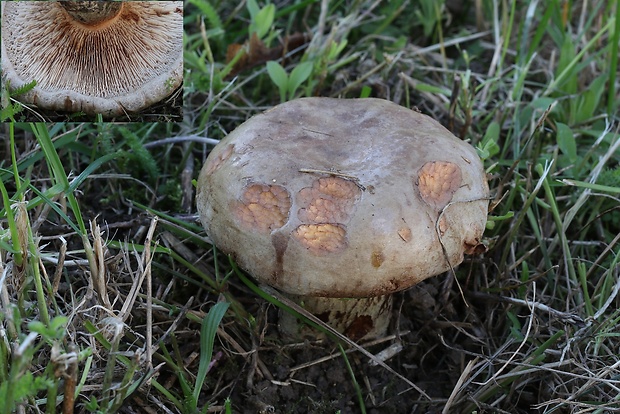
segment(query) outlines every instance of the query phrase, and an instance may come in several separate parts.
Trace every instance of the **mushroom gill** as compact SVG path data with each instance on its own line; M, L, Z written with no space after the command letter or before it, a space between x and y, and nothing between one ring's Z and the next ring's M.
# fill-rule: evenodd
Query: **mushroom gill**
M129 112L137 112L167 97L181 84L183 76L183 3L179 1L128 1L122 2L96 1L63 2L51 1L15 1L2 3L2 79L14 90L36 80L35 87L20 95L20 101L34 104L41 108L66 111L81 111L89 114L118 115Z
M120 96L140 87L148 79L157 77L167 69L170 58L182 49L182 38L176 35L174 28L161 22L161 14L175 13L173 5L159 5L152 2L126 2L116 19L110 24L97 27L78 24L60 7L45 7L45 2L32 2L30 13L33 20L14 20L10 26L13 33L21 33L14 42L5 41L8 55L22 79L36 79L39 87L48 90L71 90L81 94L102 97ZM179 15L178 22L182 25L182 19ZM39 30L32 30L33 23Z

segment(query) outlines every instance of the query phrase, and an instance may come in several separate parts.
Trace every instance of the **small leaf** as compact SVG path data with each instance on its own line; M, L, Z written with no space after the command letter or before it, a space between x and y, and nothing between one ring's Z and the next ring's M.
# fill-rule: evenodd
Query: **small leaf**
M43 336L48 333L46 327L42 322L38 321L33 321L28 324L28 327L31 332L35 332Z
M57 338L61 338L64 334L66 324L67 326L68 318L65 316L55 316L50 322L49 328L54 332L54 337Z
M500 130L500 126L498 122L493 121L488 126L482 141L480 150L486 155L483 159L491 157L499 153L500 149L499 145L496 143L499 139Z
M330 46L330 49L328 55L328 61L332 61L336 59L344 49L346 47L347 43L347 39L345 39L339 43L334 41Z
M560 49L560 55L556 69L555 77L560 80L560 75L567 71L562 82L557 85L557 89L562 89L566 94L577 93L578 78L578 74L575 63L576 55L575 50L576 46L572 38L569 34L565 34L563 42Z
M256 17L260 10L256 0L247 0L246 5L247 8L250 14L251 19L254 20Z
M558 100L554 98L544 97L539 97L541 98L534 99L529 105L536 109L542 111L546 111L553 103L557 101Z
M293 69L288 80L288 87L287 89L290 97L292 97L299 86L311 75L313 68L313 62L302 62Z
M372 89L370 86L366 85L364 85L361 90L359 98L367 98L371 95Z
M603 74L594 80L585 91L582 96L579 97L578 104L575 116L575 122L578 123L584 122L593 117L601 102L601 99L604 92L607 79Z
M506 315L510 321L512 326L510 328L511 336L517 340L519 341L523 340L524 337L521 331L522 327L521 324L518 319L512 312L508 311Z
M275 15L275 4L269 4L262 8L256 15L252 20L249 30L249 34L256 33L257 37L262 39L269 31L272 27Z
M412 86L420 92L426 92L439 95L449 96L451 95L451 91L449 88L437 86L422 82L417 82Z
M14 96L18 96L30 91L35 87L37 83L36 80L34 80L30 82L25 84L18 88L14 89L11 90L11 95ZM10 84L9 86L8 84L7 89L10 88Z
M576 142L571 129L565 124L557 122L556 124L557 128L557 142L560 149L563 154L566 155L571 163L577 161L577 153Z
M219 302L212 307L202 322L200 343L201 347L201 353L198 372L195 385L193 397L195 401L197 401L211 361L216 332L218 327L230 304L226 302Z
M276 85L279 89L282 102L286 101L285 100L288 83L288 76L286 72L282 66L278 62L274 61L270 61L266 63L267 71L271 79Z
M189 0L189 2L199 8L203 15L205 16L209 23L210 27L222 29L223 25L222 21L215 8L211 5L209 1L203 0Z

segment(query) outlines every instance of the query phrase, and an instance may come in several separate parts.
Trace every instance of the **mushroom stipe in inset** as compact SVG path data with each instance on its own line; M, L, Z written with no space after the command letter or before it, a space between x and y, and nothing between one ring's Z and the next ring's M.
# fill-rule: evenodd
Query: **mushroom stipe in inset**
M385 333L391 307L390 294L407 288L427 278L449 270L462 262L464 253L476 252L485 228L488 204L488 187L483 166L473 147L457 138L431 118L381 99L358 99L304 98L285 103L250 119L228 135L210 154L198 180L197 204L201 219L211 239L222 251L233 255L240 266L262 282L278 288L300 301L312 313L323 316L334 328L355 338L379 336ZM285 317L280 327L287 332L296 331L296 324ZM368 298L361 301L337 298Z

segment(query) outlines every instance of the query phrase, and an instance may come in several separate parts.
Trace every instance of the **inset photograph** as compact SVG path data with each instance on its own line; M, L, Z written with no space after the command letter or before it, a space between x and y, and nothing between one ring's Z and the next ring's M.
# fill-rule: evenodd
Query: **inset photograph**
M1 121L28 121L43 122L76 121L142 122L177 122L182 116L183 46L183 1L12 1L2 3L2 114Z

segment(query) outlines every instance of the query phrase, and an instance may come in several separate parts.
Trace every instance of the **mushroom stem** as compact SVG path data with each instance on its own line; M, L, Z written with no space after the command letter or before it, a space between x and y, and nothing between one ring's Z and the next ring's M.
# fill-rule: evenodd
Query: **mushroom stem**
M113 19L121 10L123 3L119 1L111 1L108 0L104 1L62 1L58 3L77 21L85 25L94 26L106 21Z
M365 298L331 298L288 295L292 300L339 332L353 340L377 338L385 335L389 324L393 301L392 295L387 295ZM300 324L296 317L287 312L282 311L280 316L279 327L282 334L291 337L317 337L316 332L312 332L304 325Z

